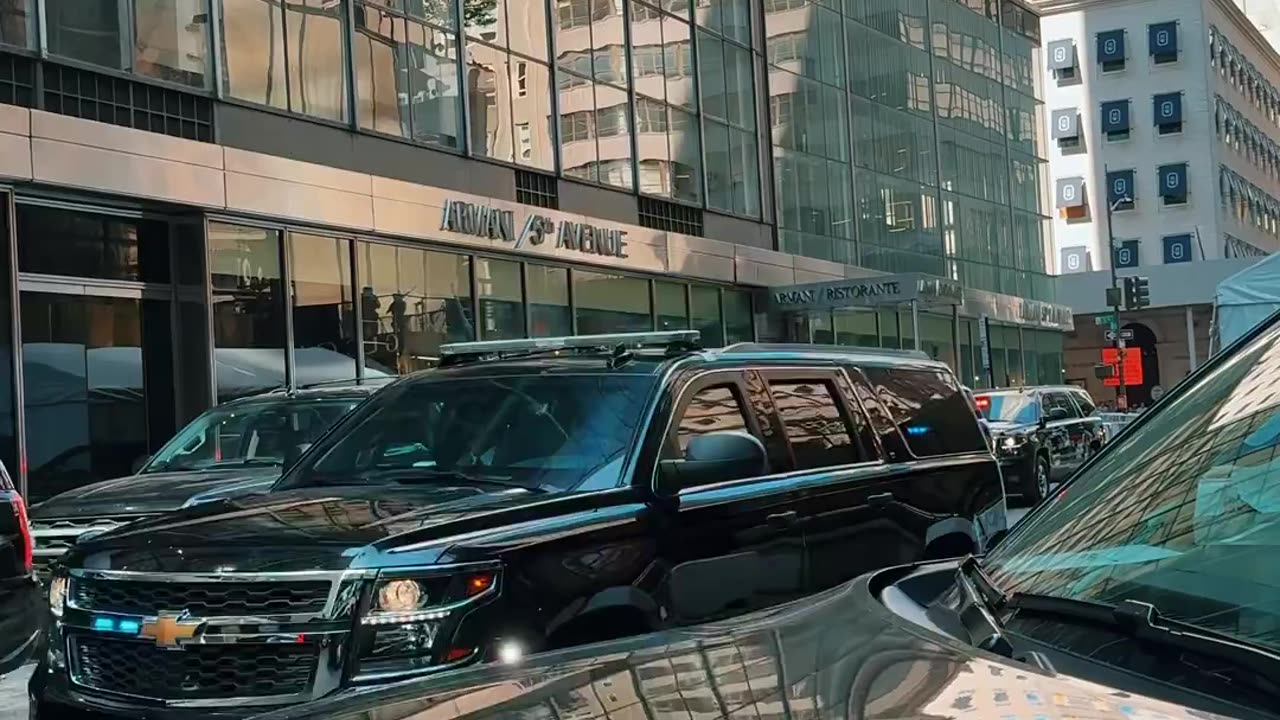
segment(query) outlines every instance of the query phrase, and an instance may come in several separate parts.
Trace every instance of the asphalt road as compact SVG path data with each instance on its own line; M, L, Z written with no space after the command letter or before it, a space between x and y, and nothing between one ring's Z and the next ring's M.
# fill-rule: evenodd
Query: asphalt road
M28 666L19 671L11 674L0 680L0 720L28 720L26 693L26 686L32 666ZM1008 510L1010 528L1026 514L1026 509L1017 508Z

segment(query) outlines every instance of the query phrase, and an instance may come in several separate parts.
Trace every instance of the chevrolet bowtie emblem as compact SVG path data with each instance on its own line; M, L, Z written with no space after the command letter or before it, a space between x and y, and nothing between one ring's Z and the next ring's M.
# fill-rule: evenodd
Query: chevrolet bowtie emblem
M143 623L139 631L139 637L153 640L158 647L173 649L179 647L181 641L188 640L195 636L202 621L188 619L185 613L181 615L163 615Z

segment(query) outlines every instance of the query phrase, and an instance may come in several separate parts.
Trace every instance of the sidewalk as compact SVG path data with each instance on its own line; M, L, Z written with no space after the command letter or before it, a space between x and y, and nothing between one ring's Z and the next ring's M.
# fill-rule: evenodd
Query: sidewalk
M26 720L28 716L26 687L29 676L34 664L29 664L0 680L0 720Z

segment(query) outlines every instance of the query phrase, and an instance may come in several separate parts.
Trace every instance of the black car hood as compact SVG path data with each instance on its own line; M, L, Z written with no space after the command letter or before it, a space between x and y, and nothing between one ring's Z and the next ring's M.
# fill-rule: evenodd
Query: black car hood
M519 489L489 492L473 487L346 486L273 492L209 502L131 524L80 543L63 561L68 567L107 570L186 572L243 572L333 570L376 565L367 557L380 555L393 538L421 547L475 523L483 513L529 505L538 495Z
M86 517L122 517L160 513L178 509L193 499L205 494L233 487L249 492L266 489L279 477L280 467L262 467L191 471L146 473L99 482L62 493L33 507L30 514L33 520Z
M556 716L547 709L571 710L574 718L596 720L647 715L636 708L661 708L664 712L647 717L755 718L768 716L796 720L818 716L851 720L890 720L898 718L1020 718L1112 720L1156 719L1217 720L1225 717L1000 658L913 624L889 611L875 598L865 578L811 598L729 621L533 656L516 667L493 665L362 691L261 716L256 720L456 720Z

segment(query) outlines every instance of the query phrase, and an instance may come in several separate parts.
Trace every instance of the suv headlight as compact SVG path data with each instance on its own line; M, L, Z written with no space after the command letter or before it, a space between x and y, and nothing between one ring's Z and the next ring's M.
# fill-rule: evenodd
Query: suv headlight
M463 616L473 608L495 596L499 589L500 573L495 565L455 567L438 570L384 571L375 582L367 611L361 616L358 643L359 666L356 679L392 676L425 671L471 657L479 648L453 648L447 646Z
M65 575L56 575L50 580L48 594L48 600L51 613L56 618L61 618L65 607L69 583L69 578Z
M1005 436L1000 441L999 446L1002 451L1009 452L1015 452L1023 447L1027 442L1027 436Z

